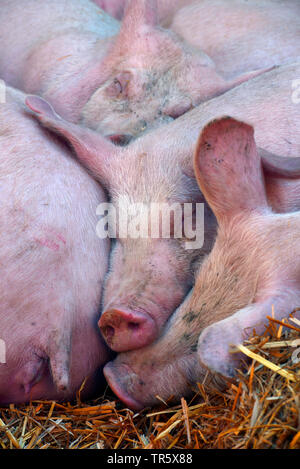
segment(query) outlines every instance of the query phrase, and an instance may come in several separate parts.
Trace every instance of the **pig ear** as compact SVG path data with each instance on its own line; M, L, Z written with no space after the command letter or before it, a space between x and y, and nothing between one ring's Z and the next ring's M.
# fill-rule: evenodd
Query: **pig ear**
M254 139L254 132L251 126L228 117L213 121L206 126L199 137L194 157L194 169L199 186L215 214L219 223L235 214L267 207L267 201L260 159L258 155Z
M225 88L220 91L223 93L243 83L260 75L270 71L277 67L275 66L270 66L272 67L263 68L261 69L248 71L242 74L237 76L231 80L223 82L225 83L224 87Z
M264 171L267 175L274 177L292 179L296 179L300 178L300 157L282 157L271 153L263 149L259 148L258 150L261 157Z
M79 125L74 124L63 119L56 113L51 105L45 100L39 96L29 95L25 101L28 108L33 112L35 117L46 127L52 131L64 137L71 145L74 149L80 161L102 182L107 183L107 172L114 154L120 152L118 148L108 140L95 132Z
M141 27L145 25L151 26L155 27L158 23L157 0L128 0L128 2L125 10L121 28L121 35L125 34L128 37L129 32L131 34Z

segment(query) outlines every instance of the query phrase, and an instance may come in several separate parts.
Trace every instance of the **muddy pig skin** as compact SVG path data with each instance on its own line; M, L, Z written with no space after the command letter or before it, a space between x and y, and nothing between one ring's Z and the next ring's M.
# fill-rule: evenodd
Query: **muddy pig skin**
M213 249L202 265L196 277L195 285L191 293L170 319L162 336L153 344L140 350L119 354L115 360L105 366L104 372L110 386L121 400L133 409L140 410L144 407L160 403L156 396L166 400L172 395L178 398L190 395L197 382L203 382L207 384L224 385L224 377L234 379L236 368L241 367L241 354L231 354L229 346L241 343L255 330L259 333L263 332L268 322L266 316L271 315L273 305L276 319L282 319L300 305L300 211L284 214L275 214L268 204L261 164L254 141L252 127L229 118L214 121L204 129L195 153L195 171L200 187L217 218L219 226L218 233ZM299 177L300 162L297 158L298 172ZM300 179L298 179L298 193L300 189Z
M162 28L159 22L156 0L129 0L120 30L119 22L88 0L1 0L0 17L0 77L9 84L28 93L38 94L48 100L63 117L75 123L79 122L120 144L126 144L132 136L137 136L145 131L175 119L200 103L224 92L264 71L270 67L295 60L300 55L299 26L300 22L299 7L294 0L288 0L283 3L270 0L251 1L235 0L233 4L225 0L213 0L213 6L206 8L206 2L200 2L201 28L216 29L216 48L211 47L212 37L207 38L210 47L200 41L198 48L190 44L173 30ZM225 12L221 29L215 22L216 12L220 10L219 2ZM220 48L220 34L223 42ZM251 17L250 23L244 20ZM234 16L234 23L229 22Z
M298 157L300 153L300 106L292 102L292 82L300 73L300 66L296 64L274 70L247 82L212 100L205 103L171 123L147 134L123 148L114 145L95 132L70 123L60 118L46 101L39 97L28 97L27 103L44 125L65 136L71 143L80 159L107 188L111 203L117 208L125 201L129 204L143 203L150 208L152 203L174 204L206 202L197 184L192 163L192 157L201 129L213 119L225 114L250 124L255 128L257 145L268 152L286 157ZM159 336L168 318L182 302L192 286L196 267L211 250L216 234L216 222L214 214L206 203L204 207L204 243L202 248L186 249L184 237L132 238L115 234L116 239L111 254L109 271L105 284L103 300L103 311L99 325L106 341L114 351L123 352L148 345ZM290 193L292 197L285 196L285 205L281 207L277 195L277 184L273 183L270 197L274 210L292 211L300 204L299 192L295 192L294 181L280 186L282 192Z
M1 356L0 371L0 404L19 403L34 399L72 399L83 382L87 378L82 397L90 395L104 384L102 369L111 356L97 328L103 280L107 270L109 247L108 240L100 240L96 234L96 206L106 200L102 189L73 158L71 152L53 135L41 128L25 107L23 94L13 89L6 89L6 103L0 103L0 216L1 234L0 257L0 332L1 346L5 345L5 357Z

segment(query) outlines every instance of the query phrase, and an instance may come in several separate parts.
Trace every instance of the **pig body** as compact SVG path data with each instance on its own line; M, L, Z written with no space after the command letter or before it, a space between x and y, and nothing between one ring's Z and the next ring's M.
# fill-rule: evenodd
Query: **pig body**
M0 12L0 77L13 86L21 89L28 93L35 93L47 99L63 117L73 122L79 122L121 143L152 128L171 121L200 103L220 94L264 71L271 66L296 59L299 55L299 3L293 0L275 3L271 0L245 2L241 0L235 0L234 4L222 0L220 4L226 5L226 20L217 37L215 50L210 44L203 50L188 43L173 31L165 29L158 25L158 12L155 0L130 0L119 31L119 23L88 0L2 0ZM205 17L204 26L208 30L207 24L214 24L220 1L214 0ZM234 18L234 26L229 25L231 14ZM207 2L197 2L205 10ZM226 64L221 65L222 57L226 58ZM244 18L252 16L250 24ZM219 34L222 38L222 49L220 43Z
M65 117L73 121L79 121L81 109L101 81L100 64L106 52L112 38L118 33L119 23L88 0L55 0L50 2L37 0L20 0L16 1L2 0L0 14L0 32L1 42L0 77L10 85L23 91L42 95L51 101Z
M148 208L151 203L178 204L205 202L195 178L192 162L192 157L200 130L211 120L222 114L247 122L255 128L257 146L273 154L297 158L300 154L300 137L299 132L300 106L294 104L291 98L293 80L299 75L300 69L298 63L278 68L247 82L223 95L207 102L167 125L153 131L124 148L118 148L96 133L62 120L46 102L38 97L29 97L27 103L37 114L42 123L67 138L71 143L80 159L108 189L112 204L117 208L124 200L129 204L144 203ZM169 316L179 306L193 284L193 278L196 266L211 249L215 238L217 225L214 214L205 204L204 243L202 248L186 249L184 237L166 239L161 236L145 239L141 236L134 239L116 234L117 239L112 252L109 273L107 277L103 301L103 313L100 322L102 333L112 349L119 352L130 350L150 344L161 332ZM295 204L292 200L286 200L284 208L297 209L298 200ZM273 200L280 212L280 203L273 192Z
M99 333L97 326L103 279L107 270L109 247L108 240L100 240L96 234L96 206L105 200L103 190L72 157L68 149L38 125L25 109L23 94L12 89L6 89L6 103L0 104L0 194L1 202L0 219L2 240L0 250L0 274L1 278L0 309L0 333L1 345L5 344L5 358L1 354L0 373L0 404L24 402L30 399L72 399L87 377L87 382L82 391L82 396L90 394L101 387L103 365L108 361L110 354Z
M168 322L164 332L156 342L142 350L119 354L115 361L105 366L105 375L114 392L128 405L136 410L159 403L159 399L188 397L197 381L208 383L213 380L216 386L222 384L222 376L233 378L242 357L238 354L231 354L229 346L241 343L255 330L262 334L267 323L267 316L272 314L272 306L276 318L281 319L300 305L300 282L299 245L300 211L284 214L275 214L268 205L261 165L255 145L252 127L228 118L212 123L204 129L195 154L195 168L198 182L218 220L219 226L217 238L213 248L200 268L192 291Z

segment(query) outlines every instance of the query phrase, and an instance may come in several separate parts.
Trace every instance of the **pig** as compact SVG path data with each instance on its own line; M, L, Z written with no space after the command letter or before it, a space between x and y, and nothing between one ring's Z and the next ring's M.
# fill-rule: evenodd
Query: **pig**
M111 139L114 143L124 145L147 130L170 122L197 105L226 91L280 63L290 61L299 55L299 7L294 0L285 1L284 5L268 0L255 1L252 17L259 16L254 36L247 32L247 26L237 18L233 28L222 30L222 37L227 37L222 50L211 50L211 57L202 49L189 44L174 31L162 28L158 23L156 0L130 0L120 29L119 22L105 13L89 0L2 0L0 12L0 77L9 84L31 94L37 94L48 100L63 117L73 123L79 123L98 132ZM215 62L216 57L230 55L233 43L239 44L227 71L227 77L223 76ZM243 5L238 11L242 19L248 15L249 5L242 0L237 1ZM229 19L236 9L223 0ZM212 15L203 22L215 23L215 13L209 9ZM263 26L260 14L263 9Z
M123 16L126 3L126 0L93 0L94 3L107 13L118 20L121 20Z
M91 95L98 87L102 79L101 70L101 62L113 39L119 33L119 22L88 0L1 0L0 17L0 77L11 86L27 92L40 94L53 103L67 119L77 122L80 118L80 111Z
M102 313L99 326L108 345L116 352L124 352L149 345L160 335L168 318L181 303L193 285L195 270L212 248L216 234L217 222L196 181L192 161L192 155L201 129L211 120L222 114L247 122L255 128L257 145L266 152L290 158L300 156L300 140L299 136L300 106L294 104L291 98L293 80L300 74L300 64L294 64L277 68L255 78L200 106L167 125L148 133L124 147L118 147L92 130L69 122L59 116L48 102L37 96L27 96L26 103L43 125L59 134L69 141L81 162L86 166L108 191L111 204L118 209L125 201L128 207L141 202L150 212L152 203L164 204L170 208L174 204L191 204L196 211L195 203L204 204L204 242L186 249L186 238L193 240L194 234L190 236L185 229L177 236L172 231L172 218L169 219L170 236L163 236L162 230L156 236L127 236L117 230L110 236L116 238L111 253L109 270L105 283ZM197 222L197 218L191 212L182 221ZM272 184L275 189L270 194L277 208L276 184ZM290 207L291 202L286 201L286 207Z
M267 0L233 0L208 0L196 1L177 12L168 30L158 25L157 0L132 0L128 3L119 34L102 64L102 68L108 71L108 75L85 105L82 112L82 122L87 126L107 136L113 136L116 142L127 142L132 138L177 118L199 104L221 94L273 66L294 62L300 58L300 5L298 0L279 1Z
M268 202L266 191L269 176L263 177L262 166L255 143L253 127L225 116L210 123L203 130L196 148L194 158L195 173L199 185L218 221L218 232L213 249L199 268L193 290L170 318L160 338L154 343L140 350L119 354L115 360L105 365L104 372L110 387L123 402L134 410L140 410L147 406L152 406L173 396L178 400L183 396L189 397L197 382L205 381L206 385L224 386L226 378L236 379L236 369L242 366L240 354L230 354L230 344L237 345L250 336L254 328L259 333L263 332L267 321L266 316L271 315L273 304L276 319L286 318L292 310L300 305L300 211L282 214L274 213ZM296 164L300 170L300 161L297 157ZM298 193L300 190L300 179L298 179Z
M73 399L81 386L87 380L80 397L85 398L99 391L105 382L103 378L103 366L112 356L102 338L97 326L104 278L108 267L109 239L99 239L96 233L96 207L107 200L103 190L72 156L68 148L54 136L41 127L29 113L24 104L24 94L7 86L5 103L0 104L0 197L1 201L0 218L1 231L0 262L0 347L0 404L21 403L34 399Z

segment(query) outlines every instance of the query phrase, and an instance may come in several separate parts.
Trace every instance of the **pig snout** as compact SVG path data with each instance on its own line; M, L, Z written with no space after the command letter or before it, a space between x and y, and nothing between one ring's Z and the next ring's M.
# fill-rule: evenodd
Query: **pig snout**
M113 307L115 308L110 308L104 312L98 324L103 336L110 347L114 350L118 352L139 348L152 342L158 334L157 325L150 315L144 312L131 311L124 307Z
M168 243L159 242L152 244L150 248L141 239L141 243L136 243L134 251L132 243L118 243L113 252L110 272L106 280L104 292L103 311L98 324L105 340L111 349L117 352L125 352L144 347L152 343L159 335L169 317L180 303L186 294L192 281L192 276L190 272L190 262L185 258L172 259L172 251L168 251Z

